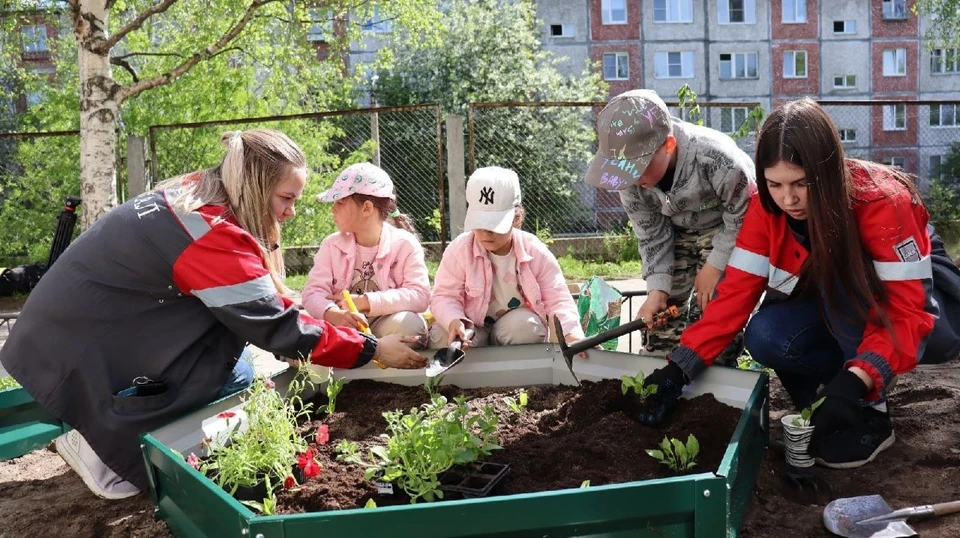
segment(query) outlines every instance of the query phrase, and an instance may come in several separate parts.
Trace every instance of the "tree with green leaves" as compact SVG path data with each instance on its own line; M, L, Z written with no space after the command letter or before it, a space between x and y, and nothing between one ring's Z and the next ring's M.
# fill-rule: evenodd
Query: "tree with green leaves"
M912 8L915 14L923 14L928 16L932 23L925 37L932 49L941 47L954 48L960 47L960 0L916 0ZM960 60L955 57L954 61Z
M32 260L45 256L64 194L83 194L83 227L117 203L117 177L126 171L117 163L125 154L124 142L129 134L145 135L153 125L302 113L354 107L357 78L345 72L342 53L361 36L375 9L380 16L429 38L439 16L432 0L250 0L72 0L63 3L46 0L6 0L17 5L0 13L0 34L10 46L0 47L18 92L31 91L41 99L17 119L15 129L23 131L81 130L81 137L42 138L9 144L17 165L0 178L5 201L0 206L0 257L9 258L27 253ZM363 141L345 148L337 139L345 135L334 121L320 122L305 120L157 132L156 180L213 165L222 153L218 134L230 128L272 127L286 132L304 148L312 169L320 174L310 179L308 187L317 191L346 159L356 159L371 152L353 155ZM68 30L47 38L55 73L52 82L22 66L19 25L32 24L38 14ZM327 212L305 203L302 212L315 219L301 219L285 233L285 244L317 244ZM306 35L322 31L324 46L318 50Z
M73 121L78 113L80 136L80 173L84 228L116 205L117 129L141 113L156 117L154 109L147 111L133 103L148 92L182 95L170 98L163 108L178 107L169 119L182 119L186 113L230 112L230 116L266 109L275 114L287 111L314 110L343 102L350 84L344 80L342 57L335 53L361 34L361 25L376 7L381 17L393 18L420 34L430 29L435 11L431 0L319 0L308 3L295 0L64 0L7 0L13 4L8 13L23 16L62 9L72 29L73 42L61 44L56 60L61 96L68 98L59 105L75 114L51 114L54 104L41 119L52 122ZM326 61L319 61L317 52L304 37L312 25L329 23L338 30L330 32L332 52ZM77 68L67 69L71 60Z
M587 66L581 76L563 76L558 66L560 60L543 49L535 1L462 0L449 3L440 24L438 40L424 42L417 33L405 30L395 31L382 48L376 95L380 104L440 103L446 113L465 114L469 103L492 102L598 101L605 98L607 89L598 71ZM590 156L590 148L595 136L589 108L559 107L478 108L473 127L475 136L474 153L476 167L498 165L514 169L520 176L528 214L525 225L529 230L549 228L553 233L571 231L587 225L589 217L574 187L582 182L583 169Z

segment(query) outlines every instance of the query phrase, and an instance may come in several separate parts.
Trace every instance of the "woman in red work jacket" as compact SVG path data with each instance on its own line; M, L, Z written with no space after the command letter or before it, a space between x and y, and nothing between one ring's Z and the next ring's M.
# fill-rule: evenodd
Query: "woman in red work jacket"
M886 405L886 390L895 376L911 371L918 362L933 363L955 359L960 351L960 274L928 221L928 214L910 175L886 166L845 158L837 131L829 115L813 100L803 99L780 106L767 118L758 136L756 160L758 192L752 199L723 280L700 321L683 331L681 345L668 356L670 364L652 373L647 382L659 384L660 390L638 417L644 423L658 423L679 396L682 386L711 364L729 342L746 324L745 343L754 360L773 369L799 409L816 401L821 383L825 400L812 416L815 432L808 451L824 466L847 469L865 464L895 441ZM751 311L763 295L762 308L751 318Z
M170 180L107 213L71 245L44 276L29 297L0 354L2 365L42 405L74 429L56 440L57 451L97 496L110 499L129 497L148 487L138 436L202 405L246 387L253 379L252 367L241 357L248 342L282 356L340 368L357 368L372 360L396 368L421 368L426 360L410 349L400 335L378 339L304 315L282 292L283 260L279 248L281 224L295 214L294 205L305 187L307 169L304 154L294 142L280 132L260 129L227 133L221 139L227 150L221 164L213 168Z

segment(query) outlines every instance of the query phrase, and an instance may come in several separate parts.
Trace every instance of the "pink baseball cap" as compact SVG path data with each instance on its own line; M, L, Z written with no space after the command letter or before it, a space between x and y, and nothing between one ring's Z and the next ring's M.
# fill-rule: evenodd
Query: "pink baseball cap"
M355 194L360 194L382 198L395 199L393 184L388 174L379 167L368 162L350 165L340 174L329 189L317 195L317 201L331 203L348 196Z

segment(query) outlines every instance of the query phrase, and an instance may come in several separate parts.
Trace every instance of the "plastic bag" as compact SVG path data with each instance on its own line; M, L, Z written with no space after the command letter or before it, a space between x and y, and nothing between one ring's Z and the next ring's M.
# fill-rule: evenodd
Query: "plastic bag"
M577 304L581 327L587 337L607 331L620 325L621 310L623 299L621 292L607 283L600 277L594 276L581 286ZM617 347L619 338L615 338L602 344L601 348L614 351Z

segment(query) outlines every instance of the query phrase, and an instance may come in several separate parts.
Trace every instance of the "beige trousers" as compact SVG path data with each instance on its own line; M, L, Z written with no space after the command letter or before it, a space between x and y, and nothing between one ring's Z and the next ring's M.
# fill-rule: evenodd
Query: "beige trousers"
M547 329L541 319L532 310L525 308L517 308L506 313L497 320L492 327L474 327L475 333L473 340L472 347L525 344L545 342L547 335ZM447 347L448 332L446 327L441 327L435 322L430 329L429 344L429 349L439 349Z

